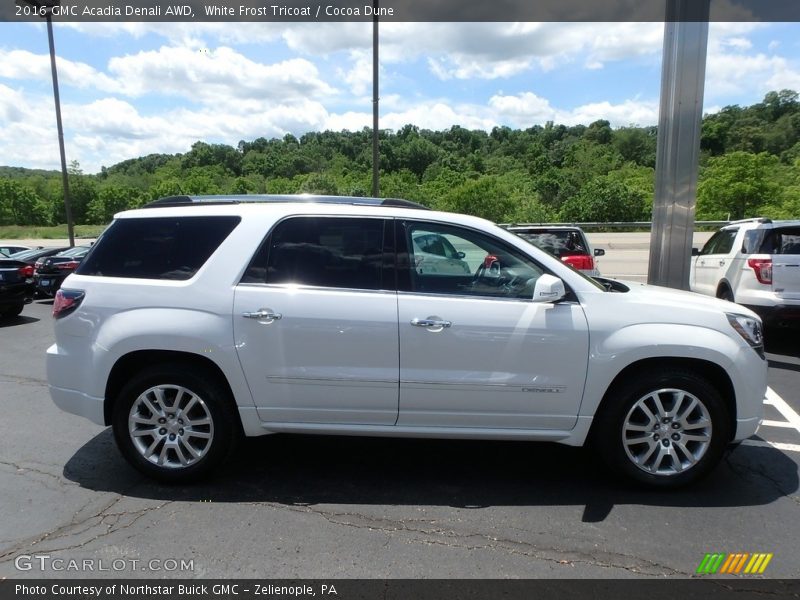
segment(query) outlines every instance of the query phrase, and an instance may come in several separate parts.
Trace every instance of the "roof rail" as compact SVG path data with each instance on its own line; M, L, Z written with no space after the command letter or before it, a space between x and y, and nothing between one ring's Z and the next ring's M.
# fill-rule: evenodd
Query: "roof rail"
M307 194L289 195L268 195L210 195L198 196L178 195L161 198L146 204L143 208L171 207L191 205L233 204L248 203L312 203L345 204L364 206L398 207L425 210L430 210L421 204L403 199L320 195Z
M753 218L749 218L731 221L730 220L729 225L748 223L772 223L772 219L768 218L760 217L755 217Z

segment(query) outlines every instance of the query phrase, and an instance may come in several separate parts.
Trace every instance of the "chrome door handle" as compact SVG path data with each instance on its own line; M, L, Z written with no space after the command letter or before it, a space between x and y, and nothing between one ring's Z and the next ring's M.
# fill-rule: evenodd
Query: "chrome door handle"
M252 312L243 312L241 317L260 320L268 320L270 321L279 320L282 318L282 314L273 312L269 309L259 309L258 311Z
M448 321L435 318L431 318L423 319L415 318L411 320L410 324L414 326L420 327L431 328L437 328L442 329L451 327L452 323Z

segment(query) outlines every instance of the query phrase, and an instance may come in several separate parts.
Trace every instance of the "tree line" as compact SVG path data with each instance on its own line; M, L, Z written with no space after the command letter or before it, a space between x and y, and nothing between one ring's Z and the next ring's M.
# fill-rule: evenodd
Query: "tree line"
M487 132L455 126L439 132L408 125L396 131L380 130L380 197L406 198L436 209L470 213L498 222L609 221L649 220L653 200L657 128L632 126L612 128L607 120L599 120L591 124L570 126L551 123L522 130L499 126ZM356 132L312 132L297 138L289 133L280 139L259 138L233 146L197 141L186 154L154 154L127 160L88 175L74 161L68 171L74 221L79 224L107 224L115 213L168 195L195 194L315 193L360 196L370 195L372 171L372 131L366 128ZM746 107L730 106L703 118L696 218L718 220L751 217L800 218L800 103L797 91L768 92L762 102ZM0 166L0 224L45 225L65 222L60 172Z

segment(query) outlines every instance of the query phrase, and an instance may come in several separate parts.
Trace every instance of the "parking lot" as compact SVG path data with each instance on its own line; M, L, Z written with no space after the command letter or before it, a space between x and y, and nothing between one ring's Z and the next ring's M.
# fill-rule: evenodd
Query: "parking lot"
M707 552L773 552L765 577L798 577L800 568L796 550L800 524L797 465L800 458L800 354L795 336L773 334L768 338L771 396L760 435L733 450L711 476L692 488L670 493L646 491L609 479L586 450L547 444L271 436L247 441L227 468L213 480L196 486L168 487L148 481L126 464L114 445L110 431L58 410L50 400L45 383L44 350L52 343L51 302L38 301L0 327L0 381L3 431L0 447L0 577L170 577L224 577L471 578L691 576Z

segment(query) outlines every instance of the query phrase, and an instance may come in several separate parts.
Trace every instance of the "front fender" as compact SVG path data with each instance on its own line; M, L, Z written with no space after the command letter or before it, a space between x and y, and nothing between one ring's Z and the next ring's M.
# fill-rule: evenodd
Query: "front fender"
M735 367L737 359L742 351L753 352L751 348L714 329L688 325L648 323L627 326L604 335L593 332L590 337L590 355L586 389L580 410L580 416L590 416L594 414L614 379L627 367L639 361L656 358L676 358L711 362L725 370L732 382L737 398L742 390L742 383Z

